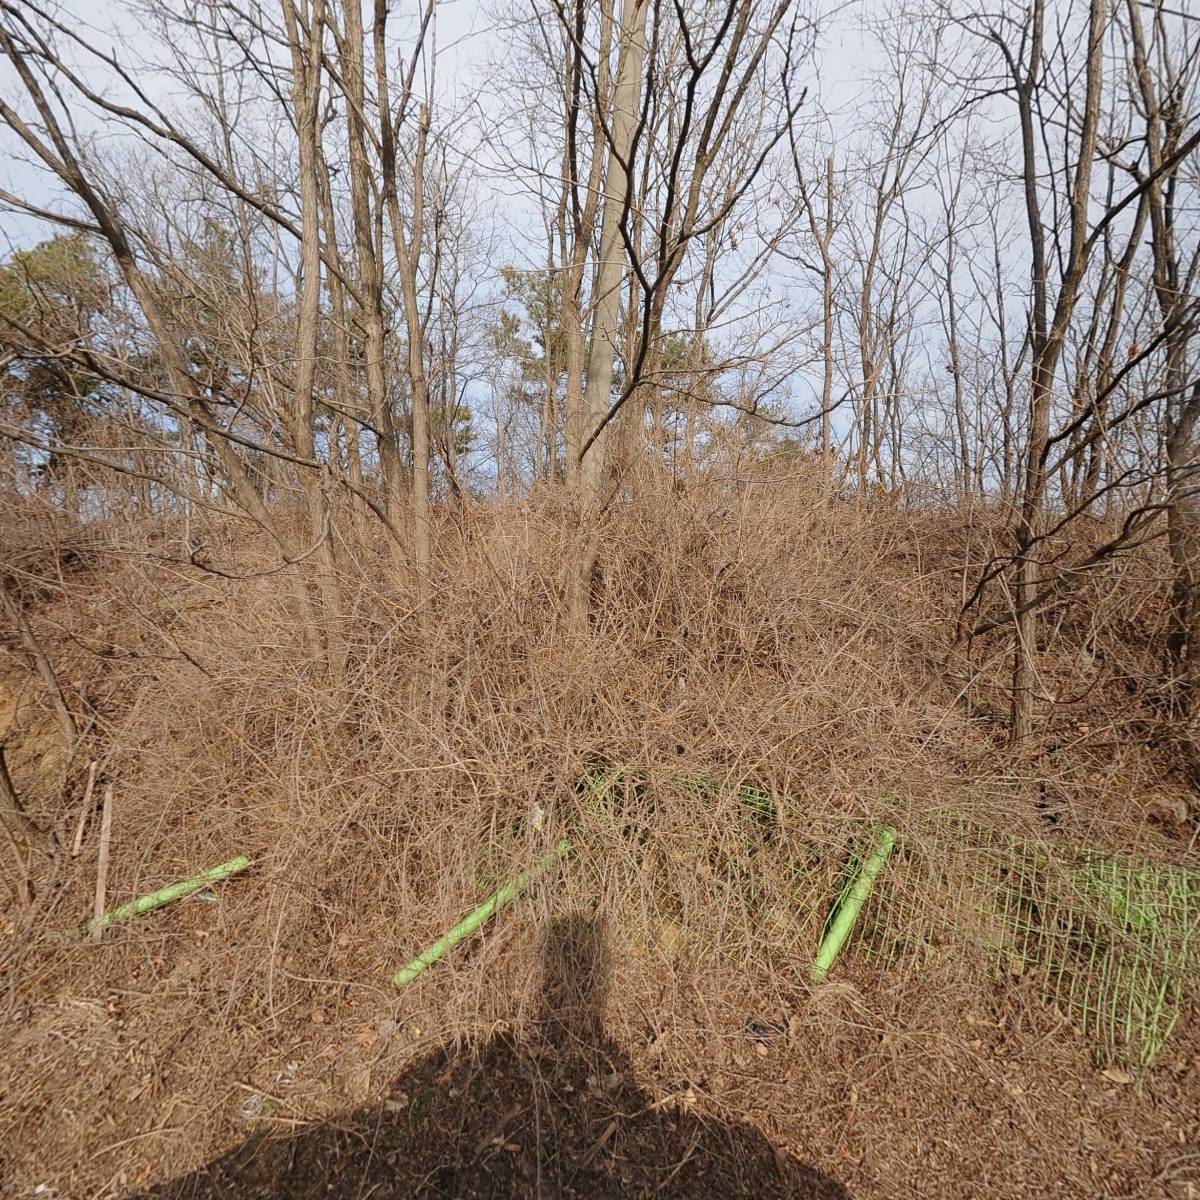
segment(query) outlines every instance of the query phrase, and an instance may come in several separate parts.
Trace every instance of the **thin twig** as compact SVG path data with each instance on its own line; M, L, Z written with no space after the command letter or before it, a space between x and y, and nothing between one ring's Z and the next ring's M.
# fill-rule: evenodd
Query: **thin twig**
M99 941L103 931L102 919L104 912L105 904L111 830L112 804L112 784L105 787L100 837L98 866L92 932L93 941Z
M70 854L72 858L78 857L91 806L91 799L94 787L98 766L98 761L94 760L90 763L81 812L78 821Z

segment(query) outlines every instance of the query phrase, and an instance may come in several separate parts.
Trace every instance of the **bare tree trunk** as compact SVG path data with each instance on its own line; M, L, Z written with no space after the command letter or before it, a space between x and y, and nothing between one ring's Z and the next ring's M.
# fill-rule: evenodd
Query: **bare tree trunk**
M375 237L378 224L372 212L371 196L373 185L366 143L366 106L363 27L359 0L344 2L345 28L342 42L343 84L346 94L351 207L361 302L359 314L363 329L363 349L368 406L377 435L380 468L383 476L386 512L394 525L399 525L404 507L404 475L394 409L387 387L384 368L385 344L381 262L382 250ZM390 121L390 115L381 112L381 123Z
M1193 116L1179 102L1187 92L1165 46L1159 52L1161 79L1154 79L1140 8L1155 7L1154 32L1161 36L1164 31L1162 5L1143 5L1127 0L1134 74L1145 114L1146 202L1149 213L1153 262L1153 287L1165 340L1164 390L1168 392L1166 439L1168 541L1173 570L1167 650L1172 677L1180 686L1178 708L1188 720L1195 717L1200 701L1200 443L1197 438L1197 422L1200 417L1200 382L1188 388L1189 348L1194 326L1186 313L1193 299L1185 279L1194 279L1200 248L1196 246L1191 270L1182 269L1176 231L1178 166L1164 173L1164 165L1178 150Z
M430 111L427 104L420 105L415 148L410 165L412 204L407 230L401 212L397 185L396 118L392 111L387 74L385 31L388 10L385 0L376 0L373 36L377 99L380 116L380 143L383 201L392 233L407 340L406 363L412 418L412 466L411 489L414 577L418 612L423 614L429 599L432 556L429 392L425 364L425 332L418 292L418 268L424 242L425 163L430 127ZM426 16L400 99L401 120L410 103L417 55L421 50L435 0L428 0Z
M568 486L573 494L578 496L580 488L580 454L584 439L583 376L583 316L578 295L568 292L563 301L563 321L566 367L564 405L566 414L565 433L565 475Z
M835 364L833 350L834 322L834 284L831 248L835 227L835 173L833 156L828 156L825 161L825 203L823 221L818 221L816 210L807 186L793 134L791 141L793 168L808 221L810 232L819 254L822 298L822 374L820 440L823 475L828 478L832 468L831 409Z
M41 849L51 854L57 842L52 831L43 831L25 812L8 770L4 747L0 744L0 824L4 829L13 851L17 874L16 892L19 902L25 905L32 903L34 892L31 876L31 862L34 849Z
M292 60L294 100L298 130L301 204L301 289L296 328L296 375L291 409L293 442L298 456L311 461L316 456L313 431L316 354L321 292L320 248L321 234L319 177L323 167L319 160L317 123L325 0L315 0L309 19L305 44L292 1L285 0L284 11ZM323 609L321 620L328 666L335 681L340 681L344 663L344 644L341 627L340 598L325 499L317 471L299 466L297 478L305 496L310 540L316 545L317 585ZM297 568L307 574L306 564Z
M944 266L945 326L946 341L949 360L948 367L952 377L954 421L958 444L956 473L960 503L966 503L972 489L972 438L967 418L959 332L959 302L955 277L958 243L958 211L962 181L965 173L960 162L951 196L943 198L945 245Z
M541 409L539 434L535 455L535 477L549 482L556 478L558 472L557 449L557 429L558 417L556 404L558 363L551 349L555 335L554 320L559 319L548 302L544 307L542 342L544 348L543 361L543 400ZM546 282L552 296L555 272L553 228L549 227L547 234ZM563 187L557 216L560 222L565 219L566 189Z
M336 392L340 409L339 420L345 452L347 474L356 499L363 486L361 451L362 415L350 363L350 342L347 326L347 305L345 291L335 271L329 271L325 280L329 298L336 362ZM322 200L324 208L326 255L334 260L338 259L335 218L327 171L323 175ZM356 501L350 507L352 525L361 532L361 509Z
M611 128L596 279L594 314L582 409L587 439L595 437L579 463L578 491L580 530L569 596L569 616L573 628L582 634L587 626L591 580L597 552L600 496L606 437L594 436L608 412L618 336L618 317L624 261L620 238L620 225L632 182L630 157L641 92L649 0L624 0L620 22L620 49L611 116Z
M821 447L823 474L828 477L832 467L831 448L831 411L834 369L833 348L833 305L834 287L832 258L830 251L834 230L834 159L830 155L826 160L826 200L825 223L818 241L822 263L822 390Z
M1046 453L1049 441L1052 393L1055 374L1087 261L1088 198L1096 150L1102 80L1102 42L1106 13L1104 0L1090 0L1086 84L1077 162L1069 191L1070 243L1052 319L1048 319L1046 288L1047 259L1037 186L1039 172L1033 123L1043 50L1045 2L1037 0L1034 11L1029 70L1017 83L1022 136L1026 206L1033 251L1033 357L1030 404L1030 425L1021 509L1015 535L1017 549L1011 735L1015 744L1029 740L1034 731L1037 684L1037 625L1036 602L1041 583L1037 545L1043 531Z
M429 599L432 549L430 465L430 418L428 384L424 360L425 338L417 289L417 257L420 253L422 241L424 166L429 123L429 109L422 104L418 137L418 146L413 165L413 204L411 240L406 242L399 219L397 198L392 196L393 224L407 334L407 361L412 417L412 510L417 604L423 611Z
M0 586L0 603L19 634L23 645L31 657L46 687L69 749L74 747L78 737L78 727L65 699L65 695L51 664L26 617L20 603L9 594L6 588Z
M610 99L609 61L613 35L613 0L601 0L599 19L599 47L592 121L593 149L583 198L572 195L573 239L564 278L562 311L566 367L564 400L565 424L565 475L568 488L577 501L581 493L581 464L589 427L584 395L585 325L583 282L600 201L605 156L603 152L605 115ZM583 0L576 0L574 28L566 31L569 66L564 84L568 133L563 158L563 191L571 195L579 177L577 125L582 111L581 94L584 73L582 39L587 10ZM567 585L571 596L574 583Z

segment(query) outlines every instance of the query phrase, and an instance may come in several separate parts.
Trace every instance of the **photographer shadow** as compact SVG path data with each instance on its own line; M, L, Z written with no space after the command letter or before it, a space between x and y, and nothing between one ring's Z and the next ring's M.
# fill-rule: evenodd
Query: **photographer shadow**
M604 1007L608 986L608 949L603 924L590 915L575 914L553 920L541 948L542 992L538 1019L520 1035L503 1033L467 1047L442 1047L411 1066L394 1083L386 1100L286 1138L257 1135L200 1170L156 1188L140 1200L326 1200L330 1197L394 1200L403 1197L685 1198L786 1197L796 1200L851 1200L841 1184L781 1152L753 1127L700 1119L676 1095L656 1102L637 1086L628 1058L604 1030Z

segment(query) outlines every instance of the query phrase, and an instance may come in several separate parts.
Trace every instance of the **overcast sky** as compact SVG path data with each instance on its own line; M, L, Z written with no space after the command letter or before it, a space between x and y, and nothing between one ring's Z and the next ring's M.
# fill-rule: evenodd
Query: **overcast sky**
M881 65L873 43L863 35L862 18L873 10L872 0L835 5L819 20L819 46L807 84L812 98L830 115L831 132L836 138L853 136L856 112L873 73ZM490 104L488 74L504 49L488 5L474 0L441 0L436 17L439 54L439 89L445 92L453 107L463 107L471 99ZM133 9L92 0L43 0L93 45L115 55L124 65L153 67L162 52L158 37ZM0 187L39 204L50 205L58 187L15 136L0 129ZM0 247L9 251L54 234L47 224L21 214L0 211ZM0 94L24 108L23 92L8 59L0 57ZM113 136L114 124L97 121L89 111L73 112L81 130L102 139ZM392 17L391 30L400 30L416 4L401 2ZM493 201L506 207L511 203L506 192L498 192ZM96 64L92 61L89 78L96 79Z

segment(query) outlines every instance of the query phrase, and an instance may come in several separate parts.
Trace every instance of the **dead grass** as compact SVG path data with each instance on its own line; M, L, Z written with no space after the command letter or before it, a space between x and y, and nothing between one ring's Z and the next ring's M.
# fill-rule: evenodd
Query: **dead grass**
M1086 599L1046 621L1045 686L1059 698L1037 755L1009 756L1000 741L1005 664L996 641L965 648L953 639L964 583L998 539L1002 521L976 513L968 534L952 515L833 497L810 476L764 472L614 509L594 590L595 633L583 646L569 634L562 597L568 528L551 503L474 505L442 514L432 613L415 615L406 580L375 537L337 543L348 668L336 686L306 654L286 590L242 527L210 521L201 531L206 558L240 580L198 573L181 555L182 527L113 522L74 539L73 561L24 553L29 603L117 795L108 893L114 904L240 852L254 858L254 873L224 887L218 904L188 901L90 944L71 934L89 912L95 841L43 879L33 919L8 914L0 1023L0 1176L16 1195L48 1182L64 1196L120 1195L206 1161L247 1131L238 1105L253 1092L273 1097L266 1127L288 1132L378 1097L382 1084L448 1038L465 1048L536 1018L538 930L566 907L604 913L615 935L606 1027L650 1095L685 1094L706 1118L748 1122L861 1195L1115 1195L1144 1182L1196 1141L1200 1066L1187 1039L1140 1093L1103 1079L1035 997L926 964L872 975L848 957L840 980L814 996L805 982L821 911L802 914L793 946L778 933L798 907L788 865L801 844L828 844L831 886L851 829L884 816L903 827L947 811L1016 830L1038 830L1039 801L1053 804L1059 836L1185 857L1192 818L1149 685L1162 595L1152 552L1087 581ZM582 850L525 903L400 995L388 976L471 905L565 834ZM86 758L45 770L45 706L9 647L9 746L18 781L40 818L73 829ZM745 848L764 836L734 792L744 782L795 799L757 855ZM587 804L576 784L595 763L618 764L645 779L606 804ZM789 1031L759 1055L744 1026L766 1015ZM719 785L702 796L680 773Z

